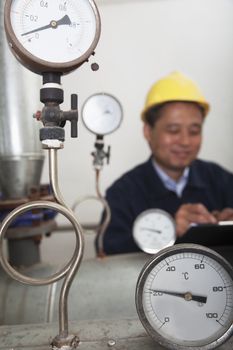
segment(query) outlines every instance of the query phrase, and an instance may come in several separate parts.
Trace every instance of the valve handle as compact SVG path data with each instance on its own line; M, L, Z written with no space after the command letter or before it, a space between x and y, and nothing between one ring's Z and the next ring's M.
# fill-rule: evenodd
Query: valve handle
M106 155L107 160L107 164L109 164L110 160L110 154L111 146L108 146L107 152Z
M78 137L78 97L77 94L71 94L71 110L76 110L77 112L75 115L75 118L72 118L71 121L71 137L74 138Z
M78 98L77 94L71 94L71 109L73 110L77 110L78 106Z

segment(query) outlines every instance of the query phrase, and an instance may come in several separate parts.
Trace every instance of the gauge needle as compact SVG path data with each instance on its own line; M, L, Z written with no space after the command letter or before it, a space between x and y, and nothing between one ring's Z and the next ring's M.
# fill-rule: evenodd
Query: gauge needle
M153 292L157 292L161 293L175 296L183 298L187 301L189 301L193 300L198 302L205 303L207 302L207 297L203 296L193 295L190 292L182 293L167 291L160 290L148 289Z
M71 23L71 21L68 15L63 16L61 19L57 21L53 20L50 23L50 24L43 26L27 32L20 35L23 36L36 32L51 28L55 29L60 25L70 25Z
M141 230L145 230L155 232L161 234L162 232L162 231L150 228L145 227L141 227Z

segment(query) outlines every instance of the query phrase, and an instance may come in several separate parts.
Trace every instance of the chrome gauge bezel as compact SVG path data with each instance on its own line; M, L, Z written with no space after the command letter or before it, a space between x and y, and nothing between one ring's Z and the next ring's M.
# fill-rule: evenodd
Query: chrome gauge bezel
M103 136L108 135L116 131L120 126L122 122L123 118L123 109L121 104L117 98L111 94L104 92L100 92L102 93L96 93L90 96L85 100L83 104L81 113L84 126L92 133L99 136ZM97 103L97 108L102 108L102 105L98 106L98 98L101 102L102 97L104 97L108 99L108 103L113 103L117 106L119 111L115 125L111 128L107 128L109 129L107 131L103 129L101 130L97 130L93 122L96 118L95 111L88 111L88 110L93 102L93 101Z
M147 262L143 268L139 276L137 283L135 297L136 307L139 318L142 324L147 332L153 339L157 343L166 348L173 350L210 350L215 348L221 345L229 339L233 334L233 318L230 326L223 333L219 338L204 345L196 344L198 345L193 344L192 346L183 345L175 343L174 339L168 339L161 335L153 328L148 319L143 306L143 300L142 302L144 286L148 277L154 268L163 260L171 256L176 254L188 252L202 254L207 256L211 258L221 265L229 275L233 283L233 269L229 262L224 258L216 252L206 247L200 245L194 244L178 244L171 247L166 248L160 251Z
M80 56L76 59L72 60L68 62L60 63L47 61L39 58L29 52L19 41L16 36L11 23L11 7L14 0L7 0L5 4L4 13L4 23L7 40L10 48L12 52L19 62L31 71L38 74L42 74L46 72L58 72L62 74L68 73L74 70L83 64L93 54L98 42L100 37L101 27L101 22L99 12L94 0L88 0L90 7L93 12L95 19L96 26L94 39L87 50Z

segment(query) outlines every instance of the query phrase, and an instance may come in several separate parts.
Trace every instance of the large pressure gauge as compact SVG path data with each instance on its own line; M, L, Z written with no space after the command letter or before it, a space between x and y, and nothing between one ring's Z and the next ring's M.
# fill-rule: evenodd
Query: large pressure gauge
M5 29L9 45L19 61L29 69L36 73L51 72L59 72L64 73L72 71L83 63L93 53L99 39L100 33L100 17L96 6L93 0L11 0L7 0L5 6L4 20L5 24Z
M98 93L89 97L84 103L82 110L82 117L84 124L88 130L97 135L103 136L111 133L117 129L120 125L122 121L123 114L121 105L119 101L113 96L109 94L105 93Z
M155 208L146 210L139 214L134 223L133 228L133 237L136 243L140 249L149 254L155 254L160 250L166 247L170 246L174 244L176 239L176 231L175 222L173 218L166 211L159 209Z
M180 244L172 247L166 248L154 256L144 267L139 277L136 290L136 304L139 317L146 330L156 342L170 349L179 350L206 350L212 349L220 345L228 339L233 334L233 271L232 267L225 259L215 252L203 246L191 244Z

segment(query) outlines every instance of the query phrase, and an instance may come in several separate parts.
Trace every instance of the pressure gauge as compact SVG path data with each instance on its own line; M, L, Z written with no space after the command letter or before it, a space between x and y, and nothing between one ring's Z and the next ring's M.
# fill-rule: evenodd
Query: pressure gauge
M82 117L84 124L88 130L97 135L103 136L111 133L117 129L120 125L122 120L122 116L123 114L121 105L119 101L113 96L109 94L105 93L99 93L91 96L86 100L83 106L82 111Z
M99 39L100 33L100 17L96 6L93 0L51 0L7 0L5 6L4 18L6 35L8 40L9 45L17 59L30 70L37 73L42 73L48 71L65 73L75 69L88 59L93 52Z
M176 239L176 234L175 223L172 217L166 212L162 210L158 209L150 209L141 213L136 219L133 226L133 237L140 249L147 253L151 254L155 254L160 250L166 247L173 245Z
M191 244L179 244L172 247L166 248L155 255L145 266L141 272L137 283L136 292L136 304L139 317L143 325L152 338L161 345L169 349L184 350L206 350L212 349L220 345L228 339L233 334L233 271L232 267L225 259L215 252L203 246Z

